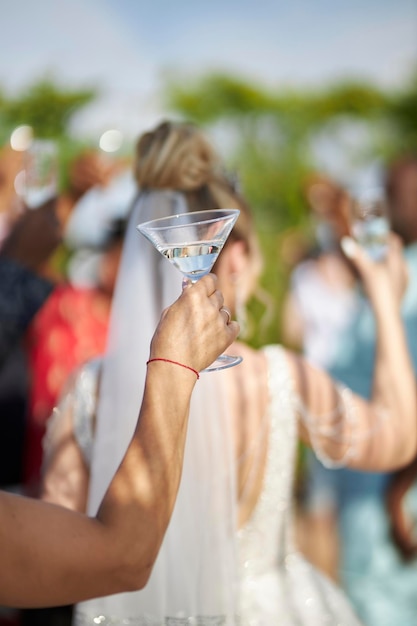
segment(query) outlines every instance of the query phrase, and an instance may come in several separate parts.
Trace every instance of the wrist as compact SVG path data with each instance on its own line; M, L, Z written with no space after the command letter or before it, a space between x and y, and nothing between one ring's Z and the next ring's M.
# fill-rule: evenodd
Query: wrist
M147 363L147 378L158 379L158 384L163 385L168 388L168 392L176 394L180 391L191 392L198 379L198 372L192 368L186 367L182 364L177 363L176 361L172 362L168 359L159 359L156 357L151 357Z
M401 308L401 303L402 299L395 293L391 284L384 281L379 281L366 286L366 291L375 313L375 315L383 314L388 311L395 311L397 314Z
M145 385L144 402L145 406L149 404L153 407L158 406L163 414L164 423L169 422L172 426L182 420L184 415L188 414L188 410L193 390L197 380L196 375L191 371L185 368L175 366L162 361L156 361L148 364Z
M163 363L174 366L182 368L191 372L195 375L197 380L199 379L199 372L194 368L184 363L175 360L162 357L151 357L146 364L147 366L154 363Z

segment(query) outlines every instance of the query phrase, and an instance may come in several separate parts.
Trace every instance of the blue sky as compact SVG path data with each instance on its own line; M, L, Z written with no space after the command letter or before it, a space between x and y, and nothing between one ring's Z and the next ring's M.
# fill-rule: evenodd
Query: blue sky
M169 0L156 0L146 3L133 0L106 0L105 5L128 18L126 25L162 65L179 64L194 69L201 65L227 66L275 81L314 81L333 76L343 71L377 76L381 81L392 82L397 79L398 65L407 65L411 55L417 56L417 5L415 0L279 0L222 0L204 2L185 0L175 3Z
M78 116L73 132L94 136L109 126L117 126L133 136L159 119L163 112L159 96L165 72L198 75L212 69L232 71L270 86L323 84L343 76L358 76L381 85L392 86L401 85L417 61L417 0L211 0L207 2L195 0L14 0L0 0L2 15L2 38L0 58L0 86L12 93L41 76L49 73L64 85L79 86L93 84L101 89L102 97Z

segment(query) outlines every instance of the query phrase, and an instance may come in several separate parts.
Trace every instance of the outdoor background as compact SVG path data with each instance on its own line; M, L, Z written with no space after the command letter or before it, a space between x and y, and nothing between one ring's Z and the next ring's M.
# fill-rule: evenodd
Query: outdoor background
M377 183L387 157L417 147L417 2L413 0L257 0L213 0L204 3L196 0L0 0L2 32L0 55L0 139L4 145L17 125L30 124L38 136L53 136L60 141L65 187L65 166L84 145L98 146L100 136L107 129L118 129L124 138L118 154L130 156L137 136L166 117L192 120L203 126L239 180L254 209L266 261L262 282L265 289L264 300L252 302L252 344L280 339L280 307L295 251L291 249L292 233L309 233L303 187L307 174L316 171L329 173L346 186Z

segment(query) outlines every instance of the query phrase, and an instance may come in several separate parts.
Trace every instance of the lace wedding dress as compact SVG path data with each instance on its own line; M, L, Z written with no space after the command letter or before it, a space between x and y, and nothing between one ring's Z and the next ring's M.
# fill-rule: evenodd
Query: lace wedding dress
M270 434L263 488L255 508L249 520L237 533L238 572L239 576L236 617L166 617L164 621L154 620L149 616L123 617L101 613L88 614L82 604L75 612L75 626L109 625L150 626L220 626L233 624L243 626L361 626L340 589L304 559L295 545L292 500L298 434L295 396L284 349L279 346L269 346L264 349L268 361L269 377L269 404ZM97 360L86 365L79 375L72 400L74 408L73 417L75 435L87 463L90 464L93 439L93 420L99 364ZM49 429L49 438L53 439L53 419ZM175 577L181 577L181 566L177 566Z
M360 622L355 616L346 598L338 587L309 563L298 551L295 544L292 501L298 434L293 383L288 368L284 350L279 346L269 346L264 349L268 360L270 403L269 407L270 433L268 455L262 491L255 509L246 525L238 531L238 547L240 574L239 610L242 626L359 626Z

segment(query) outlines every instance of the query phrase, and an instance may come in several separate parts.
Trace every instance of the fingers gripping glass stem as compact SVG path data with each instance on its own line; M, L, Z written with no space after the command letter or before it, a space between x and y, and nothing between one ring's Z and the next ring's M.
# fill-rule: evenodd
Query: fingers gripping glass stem
M239 215L239 210L231 209L217 209L213 210L184 213L154 220L138 225L138 229L164 257L168 259L183 275L183 288L195 282L210 272L230 233ZM202 371L214 371L227 368L236 365L242 361L242 357L222 354L212 365ZM226 308L222 307L228 318L227 323L229 323L231 318L230 312Z

